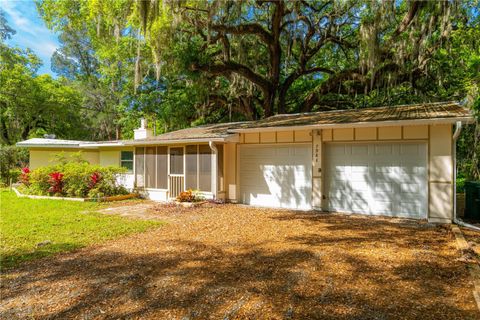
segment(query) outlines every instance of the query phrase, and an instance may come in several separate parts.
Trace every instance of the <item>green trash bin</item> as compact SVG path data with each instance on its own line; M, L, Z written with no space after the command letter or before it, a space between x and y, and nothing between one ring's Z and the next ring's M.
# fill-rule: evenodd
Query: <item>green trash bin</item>
M464 214L465 218L478 219L480 220L480 181L470 181L465 183L465 209Z

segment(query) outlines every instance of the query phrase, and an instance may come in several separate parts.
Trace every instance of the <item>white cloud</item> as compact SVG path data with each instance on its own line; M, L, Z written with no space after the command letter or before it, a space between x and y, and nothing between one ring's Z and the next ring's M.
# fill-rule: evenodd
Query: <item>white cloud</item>
M9 25L18 32L12 38L6 41L11 45L18 46L22 48L29 48L38 55L43 62L42 72L50 73L50 60L53 53L59 45L57 35L46 27L38 13L35 4L33 0L18 1L12 0L0 0L0 10L6 11L6 17Z
M24 40L21 45L25 47L29 48L33 51L44 60L46 59L50 59L51 55L54 53L57 48L57 44L55 42L46 40L35 41L31 41L28 39L24 39Z
M35 12L35 3L32 1L24 1L4 0L0 0L0 5L1 9L7 13L10 19L8 19L14 29L28 33L32 35L37 35L43 32L48 32L48 30L45 26L37 24L32 22L31 18L24 10L26 5L29 10L32 10L27 6L32 6Z

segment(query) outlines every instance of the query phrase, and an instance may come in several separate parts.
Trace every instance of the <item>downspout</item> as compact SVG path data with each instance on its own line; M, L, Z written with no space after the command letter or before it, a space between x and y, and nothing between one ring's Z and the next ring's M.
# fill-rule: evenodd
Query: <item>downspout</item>
M453 220L455 224L468 228L475 230L480 231L480 227L467 223L458 218L457 217L457 205L456 186L457 172L456 149L456 145L457 141L462 129L462 122L457 120L456 124L455 131L453 135L453 171L454 175L453 186Z
M217 199L218 190L217 190L218 170L217 160L218 154L218 150L215 145L214 141L209 141L209 146L212 151L213 151L211 161L212 170L211 181L211 186L214 200L215 199Z

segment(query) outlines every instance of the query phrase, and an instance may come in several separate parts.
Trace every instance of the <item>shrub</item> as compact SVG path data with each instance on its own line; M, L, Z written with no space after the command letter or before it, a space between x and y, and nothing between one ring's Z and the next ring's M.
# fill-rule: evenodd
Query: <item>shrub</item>
M22 174L22 173L21 169L17 168L13 169L10 169L9 171L8 178L9 176L8 180L9 184L10 182L14 183L19 181ZM3 184L7 184L6 182Z
M50 187L47 191L51 194L58 195L62 195L63 191L63 174L59 172L53 172L49 174L50 178L48 181L50 185Z
M463 177L459 177L461 178L457 178L456 183L456 189L457 193L464 193L465 191L465 183L466 179Z
M21 147L0 145L0 182L6 184L7 184L11 181L15 182L18 177L20 173L19 169L28 165L29 159L29 153L27 149Z
M30 184L29 186L24 186L24 192L29 194L40 195L48 195L48 189L51 187L49 182L50 178L49 174L59 170L58 166L49 166L47 167L40 167L31 171L29 180Z
M176 200L180 202L196 202L203 201L204 199L204 197L199 194L198 191L194 191L191 189L189 189L186 191L181 192L177 197Z
M27 186L31 183L29 182L30 174L30 169L27 167L25 167L21 169L21 172L17 180L21 183Z
M88 197L92 198L115 195L128 194L128 191L123 186L119 185L118 180L118 175L127 172L127 168L111 167L97 167L98 170L94 171L99 174L101 178L97 181L93 188L88 191Z
M29 174L29 184L23 183L23 191L30 194L41 195L53 194L58 196L77 197L90 197L109 196L129 193L124 187L119 185L117 181L118 175L126 172L125 168L115 167L102 167L84 162L68 162L68 163L38 168L33 170Z
M65 183L64 190L65 194L70 197L85 197L88 193L89 189L88 185L89 181L89 176L96 170L96 166L86 163L74 162L70 162L63 165L61 165L64 176Z

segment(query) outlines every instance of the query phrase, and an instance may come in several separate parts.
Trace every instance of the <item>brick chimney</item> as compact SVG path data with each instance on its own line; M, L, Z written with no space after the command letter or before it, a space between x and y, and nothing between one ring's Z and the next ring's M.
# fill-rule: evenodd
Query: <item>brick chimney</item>
M140 139L145 139L153 136L153 134L152 130L147 128L147 123L146 119L142 118L141 119L141 123L140 128L134 130L134 138L135 140Z

